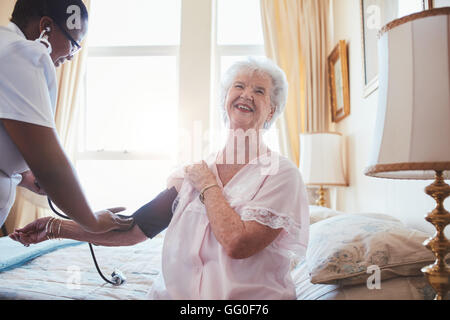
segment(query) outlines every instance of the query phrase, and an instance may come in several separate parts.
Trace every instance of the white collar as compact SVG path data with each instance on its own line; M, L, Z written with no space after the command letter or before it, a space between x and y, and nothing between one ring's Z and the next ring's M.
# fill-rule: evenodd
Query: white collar
M7 26L5 27L9 30L26 39L26 38L24 34L16 24L12 22L9 22Z

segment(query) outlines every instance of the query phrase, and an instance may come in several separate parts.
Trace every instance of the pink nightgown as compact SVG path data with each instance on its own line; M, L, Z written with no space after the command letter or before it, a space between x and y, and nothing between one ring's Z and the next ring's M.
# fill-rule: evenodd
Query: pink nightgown
M149 293L149 299L295 299L295 289L290 273L290 265L293 254L304 259L309 235L309 211L306 190L298 168L288 159L276 153L261 155L245 166L223 187L218 174L216 164L217 154L212 155L206 162L214 173L225 197L230 205L244 221L255 221L275 229L284 228L273 242L261 251L246 259L234 259L228 256L214 235L207 216L206 209L199 199L199 193L188 181L184 180L177 199L172 220L166 231L162 256L162 275L153 285Z

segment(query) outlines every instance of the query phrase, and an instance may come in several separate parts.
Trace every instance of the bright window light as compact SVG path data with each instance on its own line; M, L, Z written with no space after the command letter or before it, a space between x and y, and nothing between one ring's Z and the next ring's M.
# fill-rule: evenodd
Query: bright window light
M90 13L93 18L89 20L89 46L131 46L154 45L179 45L180 41L181 11L181 0L92 0Z
M82 160L77 162L77 169L80 179L89 201L95 211L107 208L123 206L127 208L126 214L131 214L143 205L149 202L160 192L166 188L168 174L174 170L174 167L169 163L165 161L147 160L149 161L119 160L103 161L95 160Z
M161 57L150 56L146 57L111 57L89 58L88 69L86 132L86 150L91 151L103 150L108 151L132 151L162 153L171 153L177 137L177 66L176 57Z
M152 200L157 194L165 189L167 178L174 169L174 155L177 149L178 85L178 48L180 41L181 9L181 0L92 0L91 5L88 44L90 48L87 64L85 99L81 128L77 143L78 148L75 163L81 183L94 210L123 206L127 207L127 213L131 214L138 208Z
M218 0L218 33L217 37L219 45L264 45L260 8L260 0Z

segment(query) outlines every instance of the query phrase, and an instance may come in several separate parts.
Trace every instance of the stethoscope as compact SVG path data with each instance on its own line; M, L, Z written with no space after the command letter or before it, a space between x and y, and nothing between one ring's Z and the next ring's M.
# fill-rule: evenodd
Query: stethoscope
M111 280L109 280L104 276L99 267L94 253L93 247L91 243L88 243L93 260L98 273L104 281L111 284L115 286L119 286L125 283L126 282L126 278L120 271L120 270L115 269L111 275ZM58 212L54 207L50 198L49 196L48 198L48 202L50 207L52 211L60 217L65 219L68 220L73 220L67 216L63 214Z

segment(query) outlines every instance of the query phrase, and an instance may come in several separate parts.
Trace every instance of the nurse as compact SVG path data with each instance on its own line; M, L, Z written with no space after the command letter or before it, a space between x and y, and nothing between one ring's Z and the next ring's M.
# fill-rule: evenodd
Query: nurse
M24 187L42 195L47 194L60 209L87 231L93 233L102 233L111 230L126 230L132 225L132 220L119 218L115 213L121 210L120 208L99 211L94 213L90 207L79 182L75 170L61 146L55 127L54 119L57 93L57 82L55 68L72 59L81 47L80 43L86 34L88 26L88 12L82 0L17 0L10 23L5 27L0 27L0 228L3 224L14 202L16 186Z

